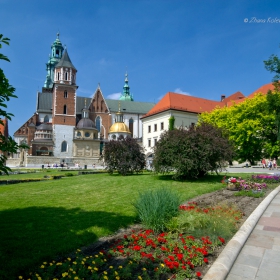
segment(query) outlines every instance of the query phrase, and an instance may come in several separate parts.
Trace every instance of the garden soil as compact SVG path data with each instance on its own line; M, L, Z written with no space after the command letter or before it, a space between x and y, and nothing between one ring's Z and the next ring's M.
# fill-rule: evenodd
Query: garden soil
M234 206L235 207L243 212L243 218L239 221L238 227L240 228L245 221L261 202L272 190L267 190L264 197L258 198L243 196L235 196L235 191L227 190L228 189L224 189L213 192L205 194L194 198L182 204L186 204L189 202L196 202L198 206L202 208L221 204L222 205ZM116 240L121 238L125 235L129 235L130 233L139 231L142 229L141 225L134 225L126 229L121 229L114 235L102 238L97 242L89 246L82 249L83 253L91 255L98 252L103 249L105 250L111 246ZM206 264L196 269L201 272L203 277L217 258L222 251L229 240L226 240L225 244L217 249L213 254L207 257L209 262L206 266Z

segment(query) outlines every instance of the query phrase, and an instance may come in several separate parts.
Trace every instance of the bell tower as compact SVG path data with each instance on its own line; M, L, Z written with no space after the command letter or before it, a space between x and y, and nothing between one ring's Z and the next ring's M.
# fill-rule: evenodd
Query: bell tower
M78 87L76 84L76 75L77 71L71 61L66 48L61 58L55 67L54 76L52 106L52 121L55 140L56 145L54 154L57 156L64 156L62 157L72 156L72 143L74 128L76 125L76 91Z

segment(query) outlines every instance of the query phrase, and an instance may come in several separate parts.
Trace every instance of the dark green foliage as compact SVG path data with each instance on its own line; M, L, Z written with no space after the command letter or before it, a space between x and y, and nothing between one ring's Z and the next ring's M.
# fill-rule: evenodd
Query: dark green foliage
M0 121L0 125L3 125L3 121L1 119L7 118L5 119L11 120L13 114L9 113L5 110L7 107L7 102L12 98L18 98L14 93L16 89L10 85L8 80L5 75L3 70L0 67ZM18 148L29 148L25 145L18 146L16 142L10 137L6 137L2 134L0 134L0 150L2 153L0 156L0 170L8 174L8 171L11 171L11 169L5 165L8 153L16 153ZM5 38L1 33L0 36L0 50L2 47L2 43L8 45L9 45L9 38ZM0 53L0 60L11 61L7 57Z
M233 156L233 148L230 142L225 136L225 132L209 124L203 123L200 126L192 127L188 130L181 129L168 131L162 134L160 139L154 149L154 159L153 164L156 172L161 173L167 173L172 171L175 173L173 179L194 178L202 177L210 171L218 173L219 170L224 166L226 161L231 161Z
M138 200L134 204L137 213L141 221L147 229L151 229L157 232L162 232L166 229L166 225L171 219L179 214L180 197L177 193L167 188L161 188L159 189L155 189L149 190L140 194Z
M173 116L172 115L169 119L169 130L174 130L175 117Z
M123 139L123 137L116 140L111 140L106 144L104 152L104 157L106 168L111 175L115 170L122 175L125 175L142 172L145 167L146 162L142 146L141 148L136 139L128 137Z

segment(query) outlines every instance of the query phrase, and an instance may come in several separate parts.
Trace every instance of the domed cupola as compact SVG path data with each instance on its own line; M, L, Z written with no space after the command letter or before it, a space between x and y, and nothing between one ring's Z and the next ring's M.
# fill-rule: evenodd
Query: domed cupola
M89 120L89 111L86 105L86 98L84 107L82 111L82 119L78 122L75 130L75 134L77 138L81 137L83 135L87 137L91 136L93 136L89 138L96 139L98 135L98 131L94 123L90 118Z
M121 136L126 137L130 137L131 135L131 133L128 127L124 122L123 119L123 115L120 110L120 101L119 104L119 110L116 114L116 122L110 127L108 135L109 140L116 139Z

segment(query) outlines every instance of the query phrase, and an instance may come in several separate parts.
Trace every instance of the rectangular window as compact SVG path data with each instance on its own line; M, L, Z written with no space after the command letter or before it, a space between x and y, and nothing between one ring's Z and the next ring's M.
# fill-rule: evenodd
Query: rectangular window
M154 124L154 131L157 131L157 124Z
M151 147L151 139L148 139L148 147Z
M164 124L165 123L161 122L161 130L164 130Z
M157 138L154 138L154 144L155 146L157 142Z
M148 129L148 133L151 133L151 126L149 124Z

